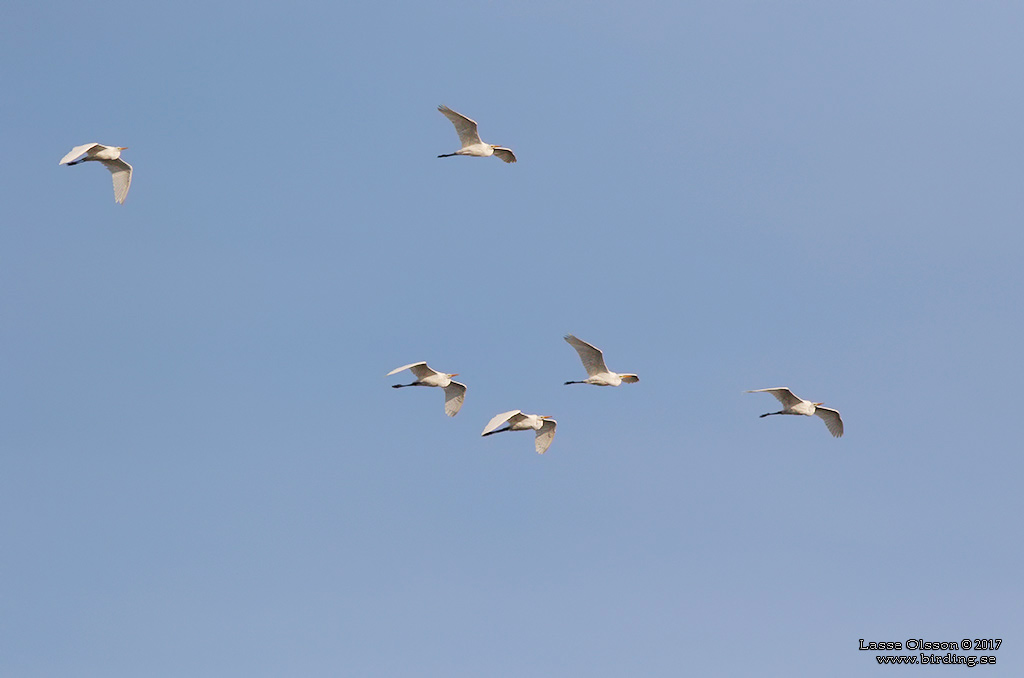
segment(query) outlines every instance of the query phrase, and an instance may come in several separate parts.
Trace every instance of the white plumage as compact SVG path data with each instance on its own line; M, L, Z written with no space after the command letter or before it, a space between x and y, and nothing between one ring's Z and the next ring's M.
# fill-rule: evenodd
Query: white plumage
M469 118L460 114L441 104L437 109L452 122L460 139L462 145L461 149L453 153L440 155L436 157L449 157L457 155L483 157L497 156L506 163L516 163L516 158L513 152L509 148L483 143L479 135L477 123Z
M450 417L456 416L464 402L466 388L464 384L454 381L450 379L459 373L443 373L432 369L423 361L399 367L389 372L387 376L391 376L397 373L409 369L418 379L410 384L394 384L392 388L399 388L411 386L418 386L439 387L445 390L445 413Z
M629 373L616 373L609 370L605 363L602 351L590 344L577 338L572 333L563 337L577 352L588 374L588 378L581 381L565 381L566 385L570 384L581 383L603 386L619 386L622 382L635 383L639 381L639 377L635 374Z
M816 403L799 398L791 391L786 386L746 391L750 393L768 392L772 394L783 406L783 411L760 414L761 418L773 415L792 415L817 416L823 420L829 431L835 437L842 437L844 430L843 423L839 412L833 409L821 407L822 403Z
M120 204L124 203L130 187L132 175L132 166L120 158L120 152L128 148L108 146L95 143L90 143L75 147L59 161L59 165L66 164L70 166L89 161L96 161L101 163L111 172L115 197L115 201ZM75 160L84 154L85 157Z
M557 422L549 416L545 415L524 414L519 409L499 414L492 418L484 429L481 435L486 436L509 431L535 430L535 449L538 454L544 454L551 444L556 430ZM500 426L507 423L507 428L496 430Z

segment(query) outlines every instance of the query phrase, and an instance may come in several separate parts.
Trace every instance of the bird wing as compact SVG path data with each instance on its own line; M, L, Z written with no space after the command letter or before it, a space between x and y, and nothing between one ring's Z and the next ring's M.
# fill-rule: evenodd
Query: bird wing
M429 369L424 361L410 364L396 368L387 374L386 376L391 376L397 373L408 369L413 370L415 376L420 377L420 373L413 368L421 367L431 371L426 373L428 377L434 371Z
M494 147L493 150L494 155L498 157L506 163L515 163L517 160L512 150L505 147Z
M115 160L102 160L101 162L112 174L115 202L123 204L127 196L130 187L132 171L132 166L119 158Z
M552 419L545 419L540 429L537 430L535 438L535 449L538 454L544 454L552 442L556 431L557 422Z
M455 416L461 408L464 402L466 387L464 384L452 381L448 386L444 388L445 394L445 413L450 417Z
M815 407L815 415L822 419L830 432L835 437L842 437L844 430L843 424L839 411L829 408Z
M454 125L461 142L463 148L483 143L480 138L476 122L452 110L446 106L442 105L437 109L450 120Z
M488 423L480 435L485 435L493 431L503 424L511 421L513 417L522 416L521 410L514 410L495 415Z
M94 147L101 145L94 142L75 147L69 152L59 161L59 165L65 164L75 159Z
M590 344L579 339L572 334L564 335L564 338L577 352L589 376L592 377L596 375L609 372L605 364L602 351Z
M409 368L419 381L433 376L441 375L441 373L429 367L424 361L413 365Z
M782 387L775 387L773 388L760 389L747 391L749 393L767 392L772 394L784 407L791 408L803 401L793 394L788 388Z

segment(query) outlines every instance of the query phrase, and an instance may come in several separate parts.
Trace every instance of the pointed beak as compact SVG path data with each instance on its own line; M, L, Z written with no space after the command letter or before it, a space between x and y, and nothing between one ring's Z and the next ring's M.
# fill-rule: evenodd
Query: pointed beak
M459 373L454 373L447 375L450 377L448 378L454 377L459 375Z
M120 151L126 150L129 148L127 147L118 147L118 150L122 150Z

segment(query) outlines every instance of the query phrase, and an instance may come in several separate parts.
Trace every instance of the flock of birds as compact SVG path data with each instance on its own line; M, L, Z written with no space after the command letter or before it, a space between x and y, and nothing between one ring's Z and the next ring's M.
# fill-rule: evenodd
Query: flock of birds
M558 422L549 415L526 414L519 410L512 410L495 415L487 424L481 433L484 437L503 432L535 430L535 449L538 454L544 454L552 443ZM417 379L409 384L393 384L393 388L420 386L443 388L445 395L445 414L453 418L460 410L464 402L467 389L466 385L452 380L458 373L439 372L429 367L426 362L418 362L396 368L386 375L391 376L409 369ZM635 383L639 381L638 375L633 373L617 373L607 369L602 350L570 334L563 337L576 351L588 375L585 380L567 381L563 384L588 384L600 386L618 386L624 383ZM822 419L832 436L839 437L843 436L843 423L838 410L821 407L823 403L803 400L784 387L746 391L752 393L767 392L777 398L783 406L783 410L762 414L761 418L774 415L793 415L816 416Z
M132 166L119 157L127 147L109 146L95 143L73 147L58 163L71 166L90 161L100 162L111 172L116 203L124 204L131 184ZM535 430L535 450L540 454L546 452L554 439L557 423L551 416L524 413L518 409L495 415L482 430L482 437L512 431ZM443 105L437 109L454 124L462 148L452 153L438 155L439 158L456 156L497 157L507 163L516 163L516 157L512 150L506 147L484 143L479 136L477 122ZM459 373L443 373L430 368L424 361L399 367L389 372L388 377L409 369L417 379L409 384L394 384L393 389L415 386L438 387L445 391L445 414L451 418L460 411L465 399L466 385L452 380ZM563 382L567 384L587 384L599 386L617 386L640 381L638 375L631 373L616 373L608 369L600 349L570 334L563 338L576 350L588 376L585 380ZM785 386L746 391L750 393L770 393L783 405L782 411L765 413L759 416L786 415L817 416L823 420L830 433L835 437L843 436L843 424L839 411L822 407L823 403L801 399Z
M550 415L526 414L519 410L513 410L495 415L483 429L482 437L510 431L535 430L535 449L540 455L547 451L555 435L557 423ZM450 417L456 416L463 404L467 388L464 384L451 380L459 373L445 373L434 370L423 361L393 369L387 377L409 369L418 378L410 384L393 384L393 389L413 386L443 387L445 394L445 413ZM623 383L634 383L639 381L639 376L631 373L616 373L609 370L605 364L602 351L570 334L563 337L577 352L589 377L580 381L565 381L565 385L582 383L603 386L617 386ZM507 423L507 428L498 428Z

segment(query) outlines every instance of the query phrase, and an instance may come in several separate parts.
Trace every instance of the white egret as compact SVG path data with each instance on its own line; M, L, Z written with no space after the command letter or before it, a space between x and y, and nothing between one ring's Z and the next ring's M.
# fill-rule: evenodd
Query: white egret
M841 437L844 431L843 424L840 414L837 410L821 407L822 403L811 402L798 397L785 387L770 388L745 391L749 393L769 392L784 406L780 412L772 412L760 415L761 418L773 415L794 415L817 416L823 420L829 431L835 437Z
M124 204L131 182L132 166L120 158L121 151L126 150L128 147L119 147L107 146L95 143L90 143L75 147L59 161L59 165L66 164L70 166L89 161L97 161L103 164L112 174L115 201L120 204ZM84 158L76 159L84 154Z
M509 431L536 430L535 441L535 449L538 454L544 454L552 442L556 430L557 422L549 416L543 415L524 414L519 409L499 414L492 418L483 431L481 435L486 436ZM500 430L495 430L500 426L508 422L508 427Z
M639 377L635 374L629 373L619 373L611 372L606 366L601 350L586 342L579 339L572 334L568 334L563 337L577 352L588 374L588 378L581 381L565 381L565 385L581 383L603 386L619 386L622 382L635 383L639 381Z
M426 362L419 362L396 368L387 374L390 376L408 369L416 376L417 380L409 384L398 384L392 385L393 389L411 386L426 386L443 388L445 392L445 413L450 417L456 416L464 402L466 388L464 384L454 381L450 378L458 375L458 373L451 374L438 372L427 366Z
M454 125L462 145L462 149L450 154L443 154L436 157L449 157L458 155L484 157L496 156L507 163L516 163L516 158L513 152L509 148L483 143L478 133L478 127L476 122L452 110L442 104L437 109L448 118Z

